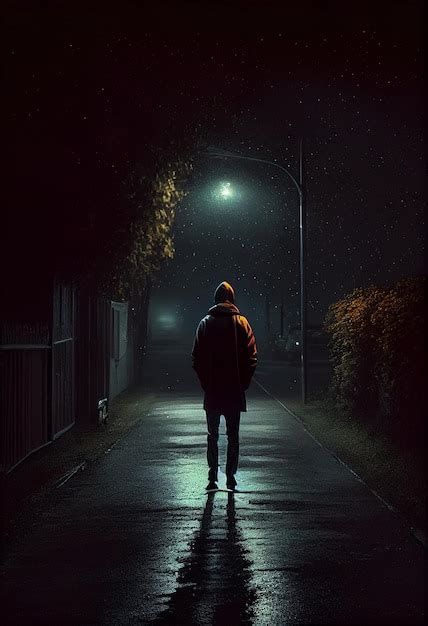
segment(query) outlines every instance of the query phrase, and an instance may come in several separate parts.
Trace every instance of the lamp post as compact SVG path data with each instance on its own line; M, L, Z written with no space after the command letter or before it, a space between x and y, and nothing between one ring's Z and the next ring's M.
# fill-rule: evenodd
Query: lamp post
M236 154L220 149L209 148L204 154L216 158L226 158L258 162L274 166L284 172L293 183L298 193L299 197L300 235L300 317L301 339L301 352L300 356L301 368L301 393L302 403L306 403L307 387L307 362L306 319L306 219L305 202L303 182L303 139L299 138L299 179L298 181L287 169L275 162L270 160Z

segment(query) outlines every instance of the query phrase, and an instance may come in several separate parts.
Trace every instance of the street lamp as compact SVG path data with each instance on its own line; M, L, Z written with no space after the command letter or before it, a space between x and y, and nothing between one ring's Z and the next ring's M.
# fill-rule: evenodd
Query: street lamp
M256 157L244 156L220 149L212 148L208 148L205 154L215 158L225 158L236 159L259 162L274 166L284 172L293 183L298 193L299 197L300 233L300 315L301 337L300 353L301 355L301 389L302 403L306 403L307 381L307 352L306 329L306 220L306 214L304 204L303 171L303 139L299 139L299 181L284 167L273 161ZM225 195L221 192L222 196L227 198L227 188L223 188Z

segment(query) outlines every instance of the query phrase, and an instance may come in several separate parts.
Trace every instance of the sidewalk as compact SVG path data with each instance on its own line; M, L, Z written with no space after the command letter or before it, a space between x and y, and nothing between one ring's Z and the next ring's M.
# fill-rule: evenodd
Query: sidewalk
M141 388L134 388L121 394L111 403L108 423L97 426L82 428L75 426L60 438L28 457L8 475L4 478L2 509L2 541L7 543L15 534L26 532L26 527L41 515L51 492L71 479L74 474L83 470L90 464L96 461L111 449L138 421L143 413L148 411L155 399L154 395Z
M424 552L408 531L360 480L308 435L301 424L256 385L251 387L248 400L249 411L242 416L240 463L238 477L239 491L232 495L222 491L206 497L205 425L199 388L185 366L186 355L159 355L151 355L150 378L155 401L111 450L55 491L39 522L10 544L3 569L0 605L5 608L6 624L99 624L115 626L146 623L204 625L227 623L264 625L295 624L423 624L424 598ZM220 456L223 470L226 443L222 424L220 440ZM221 472L219 483L223 488L225 477Z

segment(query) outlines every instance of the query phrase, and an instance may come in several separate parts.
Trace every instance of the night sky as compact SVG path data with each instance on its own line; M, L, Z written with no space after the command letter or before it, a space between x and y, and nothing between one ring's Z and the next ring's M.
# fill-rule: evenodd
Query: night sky
M116 188L97 183L107 171L114 182L126 177L139 150L158 133L172 133L185 119L188 124L206 115L209 145L245 155L275 160L298 176L298 137L305 138L305 179L308 232L307 252L308 318L319 324L329 304L357 286L386 283L424 272L424 187L425 183L422 2L350 3L311 2L292 9L286 2L209 2L118 3L115 8L90 8L74 3L12 3L7 10L5 64L10 87L6 97L11 166L20 172L14 179L37 185L40 205L46 195L39 180L48 180L53 167L68 171L68 192L59 183L54 193L63 203L65 224L84 196L88 205L105 196L106 212L114 201ZM162 273L153 308L155 314L177 315L193 326L211 303L213 289L223 279L236 286L238 303L257 329L264 325L266 293L277 307L283 294L288 323L298 321L299 258L298 235L298 195L282 171L260 163L214 159L195 155L194 172L178 210L174 229L176 256ZM227 199L214 197L221 182L229 182L235 195Z

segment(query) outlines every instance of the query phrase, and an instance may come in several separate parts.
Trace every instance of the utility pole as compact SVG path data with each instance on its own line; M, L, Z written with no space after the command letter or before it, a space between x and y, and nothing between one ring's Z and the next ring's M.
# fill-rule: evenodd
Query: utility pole
M306 221L305 198L303 181L304 171L303 138L299 139L299 180L300 192L299 196L300 222L300 314L301 336L301 391L302 403L306 404L307 388L307 348L306 315Z
M283 338L284 332L284 299L283 288L281 291L281 295L280 314L280 334L281 338Z
M270 305L269 296L267 293L266 295L265 305L266 309L266 321L267 337L267 341L268 345L270 345L271 335L271 330L270 309Z

